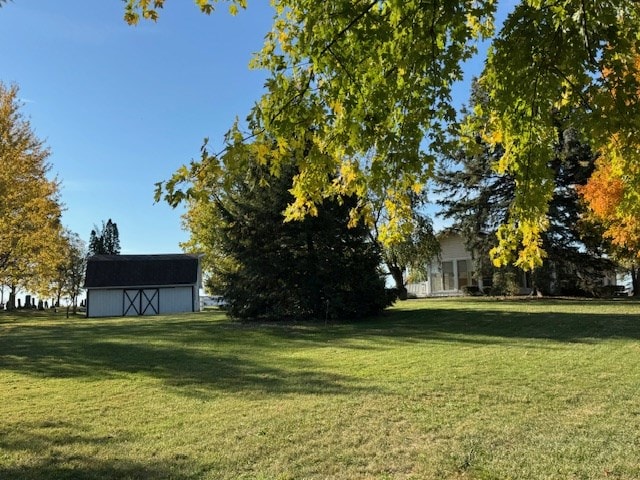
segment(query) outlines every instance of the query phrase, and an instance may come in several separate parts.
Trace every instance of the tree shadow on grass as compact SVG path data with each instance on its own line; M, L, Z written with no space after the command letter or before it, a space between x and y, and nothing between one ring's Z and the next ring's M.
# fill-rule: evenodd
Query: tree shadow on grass
M45 460L32 464L13 467L7 467L0 465L0 478L15 480L51 479L60 480L93 480L116 479L123 480L127 479L134 480L163 480L171 478L188 478L177 469L174 464L156 465L147 465L125 460L99 461L89 458L75 458L61 462Z
M571 305L570 301L548 301L538 304L541 308L530 312L521 307L528 302L514 302L505 309L504 304L496 301L495 305L504 308L493 308L490 301L481 308L460 308L465 303L458 303L456 308L448 308L440 303L424 303L425 307L420 309L393 310L376 319L356 323L338 324L329 327L309 326L298 328L273 328L265 330L278 338L296 338L300 341L313 341L320 338L325 342L330 340L347 342L352 349L371 349L382 343L407 343L426 340L467 344L503 344L508 342L528 340L541 340L560 343L591 343L613 339L640 340L640 304L636 302L625 303L638 313L613 310L609 313L598 313L598 308L616 304L609 302L593 302L593 312L568 313L554 307Z
M516 302L513 308L505 310L488 308L480 310L453 310L445 308L433 308L416 311L405 311L397 323L402 334L432 335L481 337L485 339L539 339L557 342L580 343L588 343L616 338L640 340L640 307L637 314L616 312L610 313L597 313L597 309L589 313L568 313L554 309L554 303L542 304L548 306L548 311L523 311Z
M70 323L40 325L33 323L13 327L7 336L0 334L0 370L10 371L48 378L82 377L92 379L118 378L133 374L140 374L159 379L185 393L200 392L204 389L266 393L349 394L370 389L360 381L348 376L324 371L316 364L308 360L279 358L272 344L273 338L260 332L240 332L227 328L219 322L144 320L139 323L134 317L130 322L118 321L110 325L107 321L77 325Z
M164 460L143 462L123 458L104 460L81 452L87 448L92 451L105 445L121 443L130 439L119 434L104 436L93 436L87 432L86 426L71 424L67 422L17 422L16 424L0 427L0 450L13 452L14 464L0 463L0 478L16 480L49 479L63 480L124 479L157 480L171 478L189 478L190 459L183 455L176 455L170 461Z
M372 350L419 342L449 342L453 344L510 344L530 340L531 348L549 348L558 343L587 343L619 338L640 340L640 317L634 313L640 305L631 303L628 310L609 308L593 302L593 312L568 313L552 302L538 303L534 312L522 308L523 303L474 305L433 303L426 302L423 309L397 309L373 320L354 323L330 324L244 324L226 320L210 320L207 315L71 321L25 322L14 325L0 325L0 369L44 377L114 378L138 373L161 380L185 394L199 394L214 390L271 393L349 394L376 390L365 379L332 372L303 353L306 348L318 348L341 348Z
M4 424L0 429L0 449L8 451L29 451L39 454L45 454L52 446L73 445L102 445L114 442L117 436L119 441L129 440L126 438L122 438L121 434L115 435L92 436L88 434L86 428L81 428L69 422L57 420L53 421L26 422L17 418L10 424Z

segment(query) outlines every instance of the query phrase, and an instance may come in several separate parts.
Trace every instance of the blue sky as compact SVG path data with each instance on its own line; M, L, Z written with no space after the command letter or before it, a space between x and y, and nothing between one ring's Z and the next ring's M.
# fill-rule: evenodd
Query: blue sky
M204 137L215 147L238 115L242 120L262 91L264 73L247 69L251 54L259 49L271 23L271 12L257 3L234 18L222 10L211 16L202 15L191 1L169 1L159 22L130 27L122 21L123 3L118 0L103 1L69 0L15 0L0 7L0 81L18 84L25 113L37 135L50 146L52 171L62 181L63 223L87 241L93 225L111 217L118 225L123 253L163 253L179 251L178 243L188 238L180 225L180 211L153 201L154 184L169 177L179 165L197 157Z
M212 17L201 14L191 1L167 1L158 23L144 23L132 28L122 21L123 2L116 0L13 0L0 8L0 82L19 85L23 109L36 133L51 149L52 172L62 181L63 223L86 241L93 226L111 218L119 225L122 253L166 253L179 251L179 242L187 239L187 233L181 229L180 210L153 201L154 184L168 178L177 167L198 156L203 139L208 136L213 151L221 148L223 136L237 116L242 120L262 92L265 73L248 69L252 53L260 49L263 39L271 24L271 12L267 0L250 2L249 9L232 18L223 3ZM456 89L457 103L466 101L469 86L465 83ZM467 68L470 77L479 73L481 61L474 61Z

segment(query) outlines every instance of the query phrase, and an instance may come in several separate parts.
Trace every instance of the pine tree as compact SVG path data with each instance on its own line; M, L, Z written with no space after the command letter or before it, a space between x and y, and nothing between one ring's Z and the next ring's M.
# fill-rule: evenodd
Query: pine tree
M102 239L98 235L95 229L90 231L90 236L88 245L88 249L89 255L97 255L103 253Z
M326 200L319 206L317 216L284 223L282 212L292 200L289 190L295 169L291 166L278 177L269 176L262 167L254 166L246 177L234 185L229 196L215 204L224 219L221 242L225 255L232 258L235 267L223 273L223 293L229 304L229 314L241 318L286 319L344 319L364 317L378 313L388 305L383 279L379 270L381 258L375 244L369 241L367 227L361 222L349 229L349 212L356 199L344 198L342 202Z
M119 255L121 250L120 248L119 233L117 224L110 219L105 223L103 220L101 229L95 225L90 235L88 250L90 255L98 255L102 254L107 255Z
M596 157L573 129L564 129L558 122L558 134L555 155L549 162L549 167L554 170L555 185L548 212L549 228L542 234L542 247L547 255L543 266L531 272L532 284L543 293L582 294L595 292L603 272L614 270L614 264L602 257L602 239L595 235L590 235L582 219L584 211L576 187L585 183L593 170ZM475 155L460 149L451 166L438 174L439 193L448 193L438 202L443 208L443 217L454 219L454 227L461 231L470 250L476 253L476 271L485 281L492 278L508 287L510 277L524 274L511 266L496 273L489 259L489 251L499 243L495 234L499 225L509 222L510 208L515 196L515 179L507 173L497 174L494 167L503 152L486 146L479 140L479 150Z
M108 219L106 224L103 229L103 240L105 252L107 254L120 254L120 249L119 234L117 224Z

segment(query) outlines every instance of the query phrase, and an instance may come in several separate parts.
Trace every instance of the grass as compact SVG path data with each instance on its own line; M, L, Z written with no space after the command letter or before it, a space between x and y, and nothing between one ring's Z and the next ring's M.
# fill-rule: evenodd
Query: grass
M403 302L379 319L357 324L323 325L249 325L232 322L215 312L179 316L91 319L36 314L0 315L0 479L88 479L111 478L152 479L313 479L336 478L391 479L640 479L640 304L632 301L503 301L480 299L445 299Z

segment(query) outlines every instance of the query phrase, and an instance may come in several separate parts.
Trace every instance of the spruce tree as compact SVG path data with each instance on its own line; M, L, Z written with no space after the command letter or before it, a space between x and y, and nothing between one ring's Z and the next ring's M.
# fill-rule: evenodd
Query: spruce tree
M90 255L98 255L102 254L107 255L117 255L121 253L118 228L116 223L110 219L105 223L103 220L101 229L95 225L90 235L88 250Z
M595 293L603 272L612 271L615 265L602 256L602 239L590 234L582 219L584 211L575 186L585 184L593 170L596 157L585 142L581 141L575 129L565 128L559 120L557 126L558 135L554 157L549 159L548 167L555 171L555 185L548 213L549 227L542 237L542 246L547 254L544 265L530 273L533 286L542 293L579 294ZM495 233L498 226L509 221L509 208L515 196L516 182L510 174L497 174L494 167L503 153L500 148L490 148L478 138L478 151L474 153L461 149L454 155L450 164L437 175L438 191L446 194L438 202L443 208L442 216L454 220L454 228L459 229L465 239L468 248L476 254L476 273L487 282L491 279L509 289L509 279L524 273L512 266L496 271L489 260L489 252L498 242ZM474 100L481 101L481 94L475 90Z
M383 279L379 270L381 259L377 246L368 240L368 228L361 222L349 229L349 212L356 199L326 200L319 206L317 216L310 216L301 221L283 222L283 211L293 198L289 190L296 168L288 167L277 177L269 176L264 167L252 166L246 178L238 180L225 198L214 203L224 219L221 235L221 244L225 255L232 258L234 267L222 273L223 284L222 288L231 315L239 318L276 320L291 319L347 319L364 317L379 313L388 305Z
M120 247L119 234L117 225L109 218L103 230L103 241L105 253L113 255L116 255L120 253Z
M90 233L90 236L88 244L88 251L89 255L95 255L102 254L103 250L102 241L102 237L98 235L98 234L94 228Z

